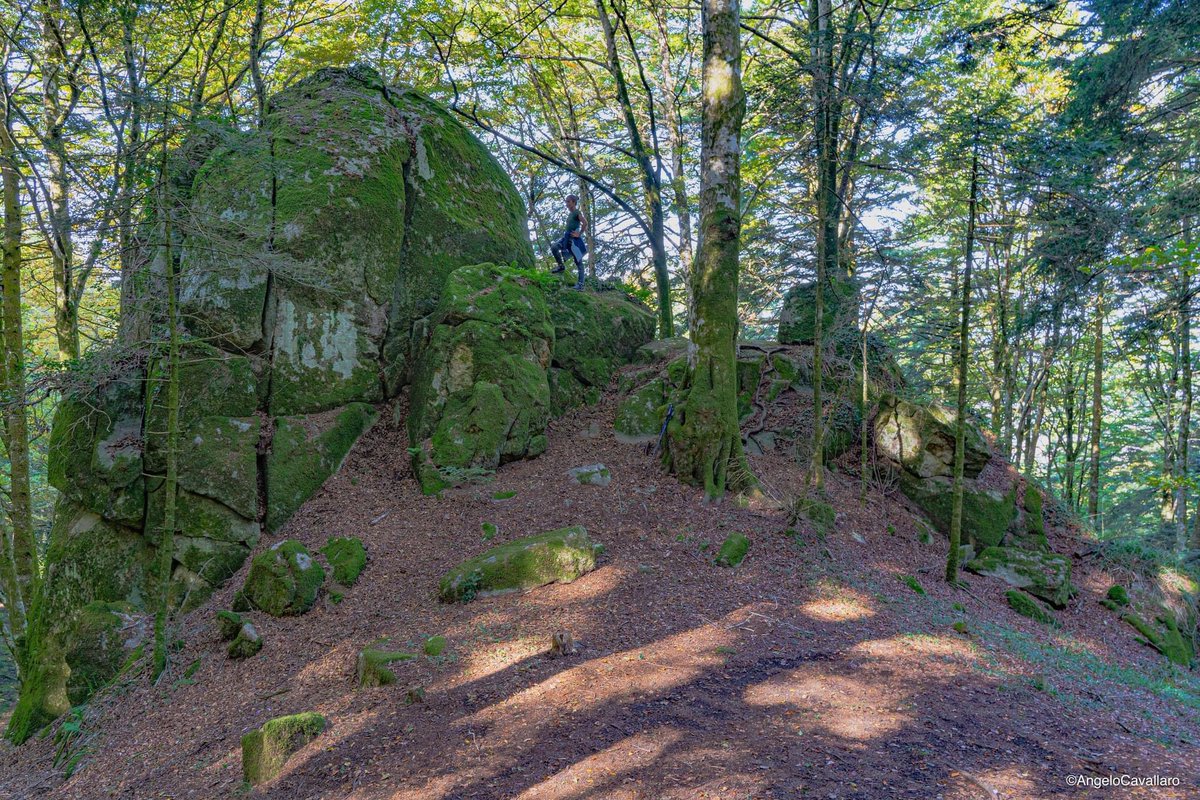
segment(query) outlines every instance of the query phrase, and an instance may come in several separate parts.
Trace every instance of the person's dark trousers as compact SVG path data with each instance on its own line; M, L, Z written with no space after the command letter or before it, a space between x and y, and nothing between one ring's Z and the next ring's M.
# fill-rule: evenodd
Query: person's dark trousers
M581 237L572 237L568 233L552 244L551 251L560 270L565 268L563 253L569 253L576 264L577 270L577 288L582 288L584 281L584 266L583 259L584 251L580 244Z

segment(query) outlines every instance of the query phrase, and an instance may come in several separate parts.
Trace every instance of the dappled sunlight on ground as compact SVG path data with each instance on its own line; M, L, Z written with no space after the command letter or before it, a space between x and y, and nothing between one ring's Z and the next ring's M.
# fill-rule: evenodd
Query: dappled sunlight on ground
M801 612L817 621L837 623L854 621L864 619L875 615L875 611L860 600L849 598L816 599L800 606Z
M911 709L902 710L902 706L911 694L876 678L864 679L816 674L812 668L806 668L778 675L767 681L748 688L744 694L745 701L752 706L788 706L805 714L809 725L821 728L850 741L865 742L893 732L911 720Z
M681 732L666 727L623 739L593 755L578 761L519 795L519 800L536 800L549 797L565 800L587 797L599 787L610 787L628 773L650 766L683 737ZM605 797L611 797L610 788L605 788Z

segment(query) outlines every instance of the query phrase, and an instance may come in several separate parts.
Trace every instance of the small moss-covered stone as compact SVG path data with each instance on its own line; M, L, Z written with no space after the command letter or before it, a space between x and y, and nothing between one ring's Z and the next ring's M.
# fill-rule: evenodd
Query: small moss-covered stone
M1019 614L1044 624L1053 624L1054 617L1026 593L1016 589L1011 589L1006 592L1006 599L1010 607Z
M250 622L243 622L236 635L229 645L227 651L229 659L239 660L251 657L261 650L263 643L261 636Z
M260 727L246 734L241 739L244 780L252 786L271 780L281 772L289 757L324 732L327 723L323 716L313 711L271 719Z
M979 574L1001 579L1015 588L1022 589L1048 602L1057 608L1063 608L1075 591L1070 582L1071 564L1067 557L1052 553L1004 547L988 547L981 552L978 557L967 564L965 568Z
M802 518L811 521L820 533L826 533L831 530L836 520L836 510L828 502L812 497L800 497L794 501L791 512L794 521Z
M447 645L447 641L445 637L441 635L435 635L427 638L423 646L423 651L427 656L434 657L441 655Z
M571 468L567 473L573 483L581 485L606 486L611 482L611 471L603 464L595 464Z
M299 541L285 540L254 557L243 588L235 599L235 610L258 609L276 617L301 614L309 610L314 603L325 576L324 570L311 556L308 550Z
M1111 601L1118 606L1128 606L1130 601L1128 593L1125 587L1118 585L1113 585L1108 591L1106 595L1107 599Z
M240 614L227 610L218 610L215 614L219 634L222 641L231 641L236 638L244 623L245 622Z
M714 561L718 566L729 567L734 567L741 563L748 551L750 544L749 539L743 534L739 532L733 532L726 537Z
M445 575L439 583L439 596L445 602L468 602L479 596L488 596L533 588L555 582L568 583L595 568L596 558L602 547L590 539L584 527L577 525L543 533L500 545L460 564Z
M356 667L356 683L361 688L369 688L393 684L397 678L388 665L398 662L413 660L417 657L415 654L398 651L390 651L375 647L368 647L359 652Z
M329 539L320 552L324 554L332 570L332 577L336 582L348 587L356 583L367 562L367 552L362 540L355 537L335 537Z

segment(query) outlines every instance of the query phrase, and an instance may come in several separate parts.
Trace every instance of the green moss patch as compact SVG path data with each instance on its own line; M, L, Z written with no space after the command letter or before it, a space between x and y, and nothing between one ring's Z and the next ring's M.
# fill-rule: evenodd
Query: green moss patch
M362 540L354 537L335 537L329 539L320 552L325 556L331 568L333 579L338 583L348 587L353 586L358 580L367 562L367 552Z
M241 740L244 780L252 786L258 785L274 778L281 772L290 756L313 740L325 730L327 723L323 716L313 711L271 719L259 728L244 735Z
M393 684L397 678L394 673L388 666L398 662L416 659L416 654L406 652L385 650L378 647L368 647L359 652L356 667L356 683L361 688L370 688Z
M744 559L750 546L750 541L745 535L739 532L733 532L728 535L722 544L714 561L715 565L726 567L735 567Z
M1024 592L1014 589L1009 589L1005 595L1008 605L1019 614L1044 624L1054 624L1054 617L1048 612L1035 600Z
M235 597L235 610L258 609L276 617L302 614L312 607L325 578L325 572L300 541L286 540L254 557L245 584Z
M436 657L441 655L447 645L447 641L445 637L440 635L437 635L427 638L423 646L423 651L427 656Z
M1067 557L1052 553L1004 547L987 547L973 560L965 564L968 570L1004 581L1014 588L1022 589L1048 602L1056 608L1063 608L1075 591L1070 581L1071 565Z
M488 596L533 588L555 582L568 583L594 569L602 547L590 539L584 527L576 525L516 540L490 549L450 570L439 583L439 595L443 602L468 602L479 596Z
M237 635L245 621L240 614L227 610L218 610L215 614L219 635L222 641L232 641Z

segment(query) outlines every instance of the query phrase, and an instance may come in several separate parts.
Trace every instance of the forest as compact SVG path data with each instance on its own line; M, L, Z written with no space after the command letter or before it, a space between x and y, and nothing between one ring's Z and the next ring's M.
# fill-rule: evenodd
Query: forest
M1193 414L1193 318L1200 279L1200 3L1183 0L176 0L7 0L0 8L0 189L3 195L0 363L0 797L730 797L1190 797L1200 776L1200 680L1195 673L1200 595L1200 410ZM1175 782L1129 793L1061 780L1071 773L1174 776ZM937 727L939 698L973 691L952 735ZM816 751L789 751L793 711ZM630 673L644 657L683 684ZM969 754L946 753L954 737L989 740ZM196 734L184 714L218 722ZM596 729L599 745L566 744Z

